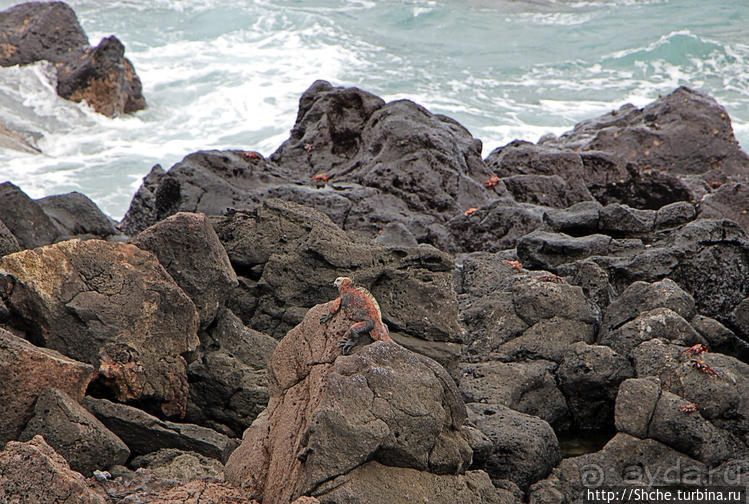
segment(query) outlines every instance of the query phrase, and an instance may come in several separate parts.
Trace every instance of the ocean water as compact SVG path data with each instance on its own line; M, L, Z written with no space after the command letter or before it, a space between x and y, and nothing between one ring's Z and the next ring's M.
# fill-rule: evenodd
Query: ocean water
M453 116L484 142L484 153L517 138L536 142L544 133L563 133L580 120L601 115L628 102L641 106L683 84L713 95L729 111L739 143L749 149L749 1L745 0L242 0L70 0L92 44L113 33L122 40L142 82L149 109L111 120L55 96L53 71L43 63L25 67L0 68L0 112L2 121L37 135L42 155L0 149L0 181L10 179L33 197L77 190L86 193L114 218L121 219L142 177L158 162L166 169L194 150L235 148L259 151L268 156L287 137L295 119L299 96L315 79L326 79L337 85L357 86L389 99L410 98L433 111ZM0 10L16 3L0 0Z

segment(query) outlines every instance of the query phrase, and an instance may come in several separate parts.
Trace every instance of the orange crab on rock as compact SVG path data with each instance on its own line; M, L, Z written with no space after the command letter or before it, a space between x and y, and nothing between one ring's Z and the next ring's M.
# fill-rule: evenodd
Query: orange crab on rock
M328 173L323 172L312 177L311 178L312 181L319 182L327 182L331 179L330 178L327 174Z
M694 359L690 361L692 366L699 371L708 375L717 377L718 373L702 359L698 360Z
M484 183L485 187L490 188L490 187L494 187L500 182L500 178L495 174L492 174L489 179L485 180Z
M708 351L708 347L703 344L696 344L681 352L682 355L691 357L696 356Z
M692 402L686 405L681 407L680 409L682 413L689 414L699 412L699 408L696 403Z

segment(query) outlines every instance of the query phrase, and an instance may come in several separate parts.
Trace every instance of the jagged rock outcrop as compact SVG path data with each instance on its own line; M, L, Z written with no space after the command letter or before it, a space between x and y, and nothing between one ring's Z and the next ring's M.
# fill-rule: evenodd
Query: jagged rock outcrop
M188 393L185 361L182 354L198 347L198 315L192 302L175 283L153 255L132 245L94 240L83 241L75 239L6 256L0 260L0 296L10 312L10 324L24 332L33 343L57 350L68 356L95 365L96 377L92 386L97 393L144 405L168 416L184 416Z
M58 233L53 223L36 202L27 196L21 189L10 182L5 182L0 185L0 219L15 238L21 249L27 249L49 244L58 239Z
M218 216L228 208L252 207L271 197L303 203L325 213L343 229L359 231L373 237L388 224L394 222L404 224L419 242L427 242L449 251L454 249L452 233L444 226L448 220L469 208L482 205L506 193L502 185L489 189L481 185L490 175L481 158L481 143L453 119L433 114L413 102L402 100L385 104L380 98L355 88L337 88L318 80L302 96L296 123L290 138L267 160L255 152L226 151L199 152L187 157L167 172L155 167L134 199L122 225L125 232L134 233L178 211L201 212Z
M97 205L85 195L78 192L70 192L70 193L48 196L35 201L56 226L59 236L65 239L81 235L92 237L106 238L118 234L113 221L99 209Z
M188 378L190 393L186 421L201 424L238 437L268 404L267 364L278 341L269 336L244 326L239 318L226 308L221 308L214 326L200 334L201 344L195 358L188 366Z
M308 207L271 198L253 212L235 212L214 221L214 225L234 267L254 288L253 312L237 312L248 326L278 338L300 321L310 306L338 297L333 282L337 276L349 276L372 292L380 304L384 321L397 341L437 359L448 368L454 367L462 337L453 285L453 262L449 255L425 244L415 247L381 247L353 233L344 232L325 215Z
M538 416L547 421L556 429L565 430L571 427L571 415L567 400L558 386L558 368L576 342L593 343L601 318L600 309L585 296L582 289L544 272L531 272L497 254L477 253L466 257L462 266L459 297L462 320L466 327L469 340L464 350L460 388L468 403L502 404L518 411ZM595 375L605 383L604 375ZM613 413L613 396L610 407Z
M389 488L405 488L410 481L433 502L500 502L499 497L487 478L474 473L462 474L470 464L472 451L461 429L467 413L452 379L437 363L392 343L377 342L354 350L352 355L340 356L336 334L353 324L343 313L324 326L318 321L328 308L320 304L308 311L301 324L290 331L277 347L269 366L271 399L268 407L246 432L242 444L231 456L226 467L227 480L246 489L253 498L262 498L264 503L287 502L303 494L315 496L323 502L336 502L344 485L361 498L356 502L375 502L375 496L362 492L387 478ZM392 493L392 502L409 502L409 498L401 491Z

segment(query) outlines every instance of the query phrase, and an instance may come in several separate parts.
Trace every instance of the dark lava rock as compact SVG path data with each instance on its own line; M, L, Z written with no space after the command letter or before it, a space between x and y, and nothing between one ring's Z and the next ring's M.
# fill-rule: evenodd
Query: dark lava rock
M580 183L577 187L573 187L564 179L557 175L515 175L501 179L506 188L517 202L530 203L557 208L566 208L576 203L593 199L586 187Z
M483 205L506 193L502 185L489 190L482 184L491 174L481 159L481 143L453 119L434 114L407 100L385 103L375 96L355 88L336 88L323 81L317 81L302 95L297 121L288 140L267 160L255 152L227 151L194 153L165 173L155 167L136 195L123 222L123 230L132 234L178 211L199 212L218 216L231 208L253 208L263 201L274 197L305 204L325 213L342 228L362 232L373 238L388 224L400 223L420 242L427 242L449 252L456 249L452 232L445 226L446 222L469 208Z
M0 219L0 257L22 250L17 240L10 230L6 227L4 223Z
M519 412L538 417L559 430L565 430L571 427L571 415L564 396L559 389L554 376L555 363L539 360L533 360L528 362L500 362L494 361L464 364L460 381L460 389L464 399L470 407L479 407L484 404L501 404Z
M278 341L269 336L248 328L228 309L221 308L216 319L216 324L201 335L201 346L198 357L188 365L188 378L190 389L190 400L186 417L187 421L213 427L226 426L238 437L267 405L268 400L267 377L267 364Z
M454 235L458 248L465 251L485 251L494 252L515 247L519 239L540 226L543 221L543 215L547 208L525 203L518 203L509 198L502 198L479 208L474 212L466 214L459 214L448 221L447 225Z
M101 211L95 203L86 196L78 192L69 192L71 193L50 196L36 200L37 203L57 227L58 233L61 237L68 238L78 235L85 235L105 238L118 233L114 226L113 221Z
M57 91L60 96L75 102L86 101L88 105L98 112L109 117L114 117L124 113L130 113L146 108L146 101L142 94L142 85L131 62L124 55L125 49L123 44L113 35L102 40L97 47L88 49L78 61L71 61L66 65L58 69L58 78Z
M72 56L77 57L84 52L89 45L88 39L80 26L73 10L64 2L26 2L0 12L0 65L4 66L23 65L42 60L61 62Z
M741 226L745 232L749 233L749 185L745 182L727 182L722 184L717 190L701 199L699 209L699 215L703 218L725 218L733 220Z
M704 174L713 170L728 174L740 173L749 166L749 157L741 151L735 139L728 114L714 99L700 92L685 87L681 87L670 94L655 101L640 109L628 104L616 111L597 118L581 122L571 131L558 138L545 141L542 145L560 148L610 152L642 169L660 170L670 174Z
M679 287L676 283L668 278L658 282L650 283L639 281L632 284L613 302L604 313L602 327L599 336L599 340L605 339L608 332L618 329L628 322L636 319L643 313L656 308L666 308L684 318L689 320L695 313L695 302L692 296Z
M383 246L410 247L414 247L418 246L418 242L406 226L399 222L387 224L380 234L375 238L374 243Z
M9 182L0 183L0 219L15 237L22 249L34 248L54 242L58 237L58 233L53 223L36 202L27 196L20 188Z
M110 117L143 109L146 105L140 81L131 62L124 57L124 45L114 36L103 39L97 47L90 47L88 40L71 8L62 2L30 2L12 7L0 13L0 65L9 66L46 60L56 65L57 73L57 92L61 97L77 102L84 100L96 111Z
M747 451L747 446L727 432L713 425L700 415L699 408L675 394L660 390L659 380L637 379L623 383L617 398L616 412L617 416L616 424L625 433L654 439L691 456L712 467L724 462Z
M695 365L695 360L684 353L685 348L655 339L641 344L631 354L637 377L655 376L660 379L663 390L673 393L698 406L701 416L716 426L728 432L749 446L749 408L746 403L749 399L749 365L729 356L711 352L704 353L698 358L705 367Z
M708 469L704 464L657 441L650 439L641 440L627 434L619 433L598 452L565 459L553 470L550 477L531 486L529 493L530 502L560 502L582 504L587 489L595 490L603 485L647 487L685 485L703 485L708 479Z
M634 370L626 357L618 354L606 346L590 345L579 342L570 346L556 373L560 388L567 400L573 419L573 424L577 429L584 430L606 429L614 425L614 404L620 384L626 379L634 376Z
M349 276L372 293L381 307L383 319L388 325L395 340L409 346L409 338L400 338L399 334L429 342L432 352L426 347L415 349L435 358L447 367L454 367L457 356L453 350L447 360L440 357L449 344L462 343L463 331L458 322L458 310L453 285L453 262L450 256L428 245L413 247L382 247L373 245L371 241L341 230L326 215L307 207L270 198L253 212L235 212L214 220L214 225L236 271L252 276L260 272L256 291L257 305L252 315L237 313L252 328L280 338L303 317L309 307L339 296L332 282L339 276Z
M675 201L698 201L706 190L694 177L699 176L705 181L721 180L744 173L749 165L749 158L737 145L726 110L707 95L682 87L640 109L628 104L606 115L578 123L573 130L558 137L545 137L537 144L517 140L495 150L486 159L487 165L510 187L505 178L519 175L560 176L571 189L566 194L584 200L586 192L603 204L619 202L636 208L656 210Z
M130 456L130 451L124 443L89 412L64 392L49 387L38 397L34 407L34 415L26 426L20 437L20 441L28 441L36 435L42 435L47 443L66 459L72 469L90 477L94 471L105 469L112 465L124 464Z
M81 404L94 415L110 430L126 443L134 455L143 455L164 448L176 448L187 451L192 451L225 462L236 446L237 442L211 429L192 424L171 422L158 419L139 409L123 404L114 403L105 399L97 399L86 395Z
M0 260L0 296L10 311L10 324L24 332L32 342L57 350L68 356L96 365L97 375L92 386L96 392L123 401L131 401L168 416L184 416L187 400L186 363L182 354L198 347L198 316L194 305L152 254L129 244L75 239L6 256Z
M468 404L469 421L492 441L492 452L480 468L486 470L493 479L508 479L518 485L524 491L533 483L547 476L560 461L559 444L552 428L544 421L536 417L518 412L498 404L475 404Z
M744 281L749 273L749 241L745 232L735 222L718 219L698 219L680 226L646 235L633 234L636 238L628 238L626 232L622 238L611 239L607 250L601 250L605 244L605 236L593 235L577 237L539 231L523 237L518 244L518 256L523 263L529 266L549 269L559 274L568 275L576 270L574 258L593 261L606 271L612 287L617 291L622 291L636 281L654 282L668 278L693 297L698 312L725 322L730 321L730 313L749 293L749 283ZM615 234L609 225L606 233ZM572 255L569 262L566 254ZM556 222L565 222L564 218Z
M220 215L230 208L254 207L270 190L280 190L284 187L300 181L300 177L276 168L258 154L239 151L200 151L187 156L165 173L159 165L154 166L131 202L130 206L120 225L124 232L133 235L179 211ZM311 193L317 191L309 187Z
M180 287L194 302L200 316L200 327L205 328L214 320L219 309L225 302L238 282L226 252L208 219L202 214L193 214L180 212L146 229L132 239L131 243L142 249L154 253L161 263Z
M325 81L317 80L300 97L297 117L289 139L282 144L272 156L273 161L310 176L321 173L350 162L362 146L362 131L373 113L386 104L381 98L357 88L335 88Z
M544 272L529 272L496 254L478 253L465 257L459 283L462 291L459 297L461 316L467 331L467 343L462 359L460 389L468 403L481 403L502 404L518 411L540 417L559 430L569 429L573 423L567 400L559 388L558 364L564 360L570 346L576 342L593 343L601 318L600 309L584 295L582 287L571 285Z

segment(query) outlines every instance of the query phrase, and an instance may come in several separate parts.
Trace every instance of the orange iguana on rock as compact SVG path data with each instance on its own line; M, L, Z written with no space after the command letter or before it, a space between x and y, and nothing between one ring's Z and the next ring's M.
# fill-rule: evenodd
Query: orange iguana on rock
M348 354L352 348L356 345L361 334L368 332L374 341L393 341L389 334L387 326L382 322L380 308L374 296L366 289L362 287L355 287L349 277L337 277L333 285L338 288L340 296L331 303L329 311L320 318L321 323L326 323L337 313L342 309L347 316L355 321L346 331L338 345L343 355Z

